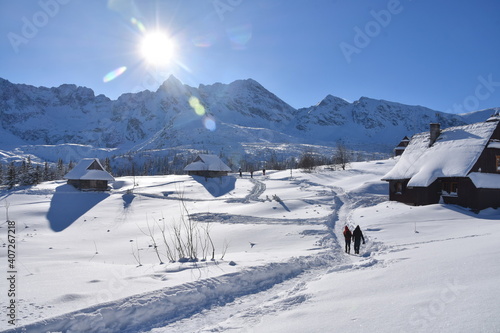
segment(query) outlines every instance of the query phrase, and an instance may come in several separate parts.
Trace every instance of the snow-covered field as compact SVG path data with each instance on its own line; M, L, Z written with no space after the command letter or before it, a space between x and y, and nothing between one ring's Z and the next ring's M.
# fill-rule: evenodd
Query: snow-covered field
M297 170L254 174L254 178L233 176L206 181L185 176L135 177L118 178L109 193L79 192L62 182L51 182L0 194L0 211L16 223L16 297L8 297L9 284L2 281L0 329L34 332L417 332L500 332L500 292L500 211L491 209L475 214L456 206L435 205L415 207L387 201L388 186L379 179L394 166L395 160L352 163L346 171L318 170L308 174ZM185 239L188 212L191 217L199 261L169 263L163 235L170 247L174 245L175 225ZM341 230L346 224L352 227L360 225L366 239L360 255L344 254ZM0 223L0 268L8 275L8 223ZM7 307L15 299L17 326L10 326ZM211 241L216 249L213 261ZM155 252L153 238L160 257Z

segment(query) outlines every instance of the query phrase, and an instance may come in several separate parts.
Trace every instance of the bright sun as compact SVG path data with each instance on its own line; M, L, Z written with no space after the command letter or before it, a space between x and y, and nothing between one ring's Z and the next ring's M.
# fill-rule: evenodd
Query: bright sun
M175 45L171 39L167 37L164 33L160 32L154 32L148 34L143 38L141 46L141 52L146 61L154 65L164 65L168 63L172 58L174 54Z

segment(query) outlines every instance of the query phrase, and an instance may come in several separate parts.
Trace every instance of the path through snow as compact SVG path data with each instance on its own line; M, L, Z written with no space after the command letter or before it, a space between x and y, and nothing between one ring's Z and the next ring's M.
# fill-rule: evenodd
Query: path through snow
M25 326L23 329L28 332L51 331L119 332L149 331L153 332L198 331L224 332L240 329L251 322L257 320L262 313L279 312L307 301L308 297L303 291L305 286L311 281L329 272L363 268L377 264L377 260L360 257L351 257L344 255L339 238L342 226L349 223L352 210L358 206L368 203L345 193L342 189L304 181L298 185L306 187L313 186L323 188L323 196L326 192L332 200L332 213L323 221L328 231L320 242L325 247L325 251L314 255L294 258L286 262L268 264L257 267L248 268L238 272L133 296L127 298L98 305ZM252 179L254 186L250 193L241 202L257 201L266 189L266 185L260 181ZM225 323L226 318L233 318L229 323ZM202 220L204 215L198 215L197 219Z
M225 200L227 201L225 202L232 203L248 203L251 201L260 201L259 197L264 193L266 189L266 185L262 182L254 178L249 179L254 185L250 192L245 198L241 199L238 198Z
M298 259L308 263L298 270L298 274L290 276L282 281L276 279L274 284L271 288L255 293L250 293L236 299L231 303L204 310L188 318L174 322L161 328L155 328L149 333L198 332L239 332L246 331L260 321L262 316L284 311L288 311L295 307L307 302L309 298L306 290L307 285L313 281L319 280L322 275L349 270L367 269L379 263L377 259L343 255L343 245L339 240L343 242L342 229L345 224L351 224L352 209L371 203L376 204L379 200L374 197L370 200L348 195L340 188L330 186L324 189L330 191L333 199L332 213L325 222L330 233L322 239L321 243L328 246L330 250L312 257ZM309 183L302 186L320 186L319 184ZM284 265L290 266L296 265L293 260Z

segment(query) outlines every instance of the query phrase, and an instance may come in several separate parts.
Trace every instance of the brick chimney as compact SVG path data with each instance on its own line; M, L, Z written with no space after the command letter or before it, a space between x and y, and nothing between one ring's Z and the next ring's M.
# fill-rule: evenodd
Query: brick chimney
M430 138L429 147L433 145L439 136L441 132L439 123L431 123L430 126Z

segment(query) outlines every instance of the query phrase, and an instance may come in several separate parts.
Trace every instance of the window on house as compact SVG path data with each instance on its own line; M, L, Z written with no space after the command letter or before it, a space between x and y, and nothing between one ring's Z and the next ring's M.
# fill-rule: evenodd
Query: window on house
M448 181L443 181L442 184L442 190L443 194L457 194L458 190L458 182Z
M395 184L396 194L402 194L403 190L403 184L400 182L398 182Z
M500 172L500 155L497 155L496 158L496 171L499 172Z

